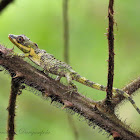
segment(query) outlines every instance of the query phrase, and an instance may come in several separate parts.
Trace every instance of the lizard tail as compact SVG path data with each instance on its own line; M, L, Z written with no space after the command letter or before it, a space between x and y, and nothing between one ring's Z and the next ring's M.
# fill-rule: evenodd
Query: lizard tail
M75 72L73 72L72 75L72 79L87 86L98 90L105 91L106 91L107 87L91 81L87 79L86 78L81 76ZM136 104L130 95L123 91L119 89L115 88L113 88L112 91L114 93L121 94L122 95L129 100L139 114L140 114L140 110L136 105Z
M99 90L106 91L106 86L101 85L97 83L95 83L89 80L84 77L81 76L75 72L74 71L71 75L73 80L74 80L89 87Z
M114 89L113 87L112 92L115 93L122 95L129 100L138 113L140 114L140 110L137 106L135 102L130 95L123 91L119 89L115 88Z

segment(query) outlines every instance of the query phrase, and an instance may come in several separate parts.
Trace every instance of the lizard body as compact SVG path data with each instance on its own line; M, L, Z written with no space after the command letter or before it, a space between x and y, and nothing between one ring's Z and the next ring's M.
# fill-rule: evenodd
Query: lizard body
M32 42L31 40L24 35L13 35L11 34L7 37L9 37L10 41L18 47L24 54L16 54L16 55L24 57L27 57L36 64L43 68L45 72L48 72L54 74L58 76L57 79L59 79L62 77L66 77L67 80L69 85L75 89L76 89L76 85L71 81L74 80L85 85L98 90L106 91L107 87L91 81L81 76L72 69L72 67L67 64L56 59L53 55L48 53L44 50L39 49L37 44ZM125 97L130 101L139 114L140 114L140 110L139 109L136 105L132 98L125 92L119 89L113 87L112 92L123 95Z

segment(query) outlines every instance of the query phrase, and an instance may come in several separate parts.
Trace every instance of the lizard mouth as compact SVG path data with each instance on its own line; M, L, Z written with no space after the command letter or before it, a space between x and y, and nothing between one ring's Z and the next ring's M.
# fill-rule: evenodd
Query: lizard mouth
M15 39L16 39L14 35L10 34L9 33L8 37L10 40Z
M9 33L8 37L11 42L16 45L15 41L16 43L16 39L14 35L10 34Z

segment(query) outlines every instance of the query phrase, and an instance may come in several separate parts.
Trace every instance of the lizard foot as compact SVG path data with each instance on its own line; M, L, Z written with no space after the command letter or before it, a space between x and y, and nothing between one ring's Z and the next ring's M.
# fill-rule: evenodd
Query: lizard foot
M71 85L68 86L68 91L64 92L66 93L70 93L69 94L71 98L73 92L77 92L77 88L74 84L73 86Z

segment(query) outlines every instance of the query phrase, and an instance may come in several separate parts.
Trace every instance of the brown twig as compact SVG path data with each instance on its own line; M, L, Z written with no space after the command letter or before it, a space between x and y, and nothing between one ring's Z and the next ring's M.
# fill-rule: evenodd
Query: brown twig
M1 13L4 9L6 7L12 2L15 0L1 0L0 3L0 11Z
M51 98L52 100L66 105L66 100L67 102L67 108L71 108L70 109L86 118L89 122L88 124L91 126L96 124L107 132L111 134L112 134L112 130L118 133L124 140L138 140L140 139L140 135L135 132L127 125L119 120L113 113L107 112L105 111L107 110L102 104L102 102L99 103L87 98L83 96L79 93L73 91L72 94L68 93L69 90L67 86L65 86L59 82L58 82L44 74L44 73L38 70L20 58L16 56L10 57L12 56L6 55L8 54L10 50L9 50L4 47L0 45L0 65L1 65L12 75L18 73L20 73L20 77L24 79L22 82L29 86L34 88L39 91L41 91L43 96L46 96Z
M15 79L12 78L11 85L11 90L10 94L9 103L7 110L8 110L8 124L7 126L8 138L6 139L10 140L14 140L14 135L16 134L15 131L15 112L16 100L19 90L20 86L20 82Z
M112 93L113 82L114 74L114 32L113 34L114 30L113 28L114 24L114 17L113 19L114 12L113 8L114 2L114 0L109 0L108 15L109 22L108 35L108 39L109 53L108 68L108 79L107 88L107 92L106 103L109 105L111 105Z

